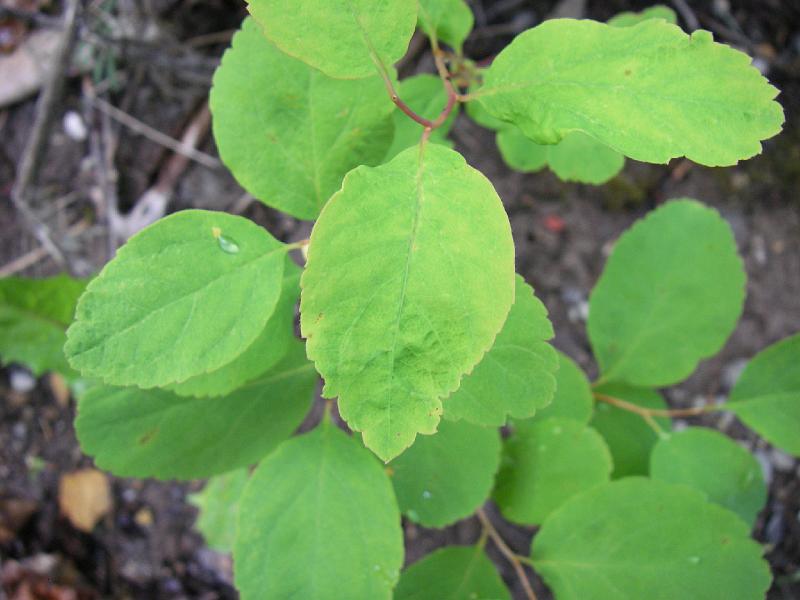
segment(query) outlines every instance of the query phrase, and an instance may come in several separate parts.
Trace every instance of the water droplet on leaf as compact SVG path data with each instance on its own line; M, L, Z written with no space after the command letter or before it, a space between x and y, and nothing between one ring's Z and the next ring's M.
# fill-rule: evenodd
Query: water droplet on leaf
M239 245L231 238L222 235L221 229L217 227L212 227L212 234L217 240L220 248L225 252L229 254L237 254L240 249Z
M429 500L432 496L431 492L427 490L424 490L422 494L422 498L426 500Z
M694 556L690 557L689 556L689 561L691 564L695 564L695 565L700 563L700 557Z

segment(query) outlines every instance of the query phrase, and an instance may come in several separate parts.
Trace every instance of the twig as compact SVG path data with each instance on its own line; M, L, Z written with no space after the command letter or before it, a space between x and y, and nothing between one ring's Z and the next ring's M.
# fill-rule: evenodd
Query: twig
M482 525L484 530L493 541L498 549L513 567L522 585L524 591L528 600L537 600L534 592L518 556L505 542L499 533L492 524L483 508L478 508L476 514Z
M77 17L79 6L78 0L67 0L63 16L63 33L43 89L37 101L36 114L30 135L17 171L16 181L11 194L12 203L27 223L28 227L44 248L60 266L68 266L64 252L52 238L49 228L35 213L27 203L28 190L34 181L46 149L49 132L61 93L65 74L68 68L74 46Z
M215 169L221 167L220 161L214 157L196 149L193 145L175 139L142 122L112 105L100 97L90 97L90 102L97 108L133 131L151 140L208 168Z
M159 172L156 183L139 198L130 213L125 216L111 215L113 219L112 228L126 239L144 227L154 222L164 215L173 190L179 178L188 165L189 158L185 152L173 154L168 159ZM205 102L191 120L183 135L179 144L184 150L189 149L193 150L204 137L208 131L211 117L207 102Z
M31 266L46 257L49 253L45 246L40 246L0 267L0 277L7 277L15 274ZM71 226L67 231L67 235L71 237L76 237L85 231L89 226L89 221L82 220Z
M673 417L690 416L696 416L717 410L717 407L713 405L708 405L697 407L678 409L654 409L642 407L636 404L611 396L598 392L594 392L595 399L610 404L614 406L637 414L645 418L651 418L655 416Z
M685 21L687 28L690 32L699 29L699 22L694 12L685 0L672 0L672 3L683 19Z

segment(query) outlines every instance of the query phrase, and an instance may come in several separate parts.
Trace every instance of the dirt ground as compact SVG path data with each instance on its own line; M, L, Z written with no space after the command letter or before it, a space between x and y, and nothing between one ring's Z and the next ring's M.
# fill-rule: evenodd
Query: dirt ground
M692 16L723 41L747 49L778 88L788 117L784 134L766 143L763 155L731 169L710 169L677 160L664 167L628 161L624 172L602 188L560 182L550 173L523 175L510 171L499 158L492 135L460 115L452 135L458 150L493 181L509 212L517 251L517 267L549 309L556 332L555 345L595 372L585 331L586 302L614 239L635 220L666 199L689 196L715 206L732 226L748 272L748 295L743 318L721 355L704 363L689 380L665 393L675 407L724 396L747 359L769 344L800 330L800 6L795 1L689 2ZM212 73L231 33L245 13L235 0L95 0L88 2L78 30L84 67L70 73L50 133L48 153L36 180L33 204L60 242L74 270L85 275L98 270L115 249L109 234L115 209L125 216L145 193L169 180L172 152L101 111L92 94L175 139L201 121ZM28 390L25 373L13 368L0 373L0 552L3 587L8 593L23 580L39 585L38 595L12 597L63 600L71 598L235 598L229 557L207 549L192 527L197 512L184 498L203 484L112 479L113 509L89 535L74 529L58 510L58 482L62 475L93 463L78 448L72 425L75 407L43 378ZM764 545L776 579L770 599L800 598L800 463L768 446L728 415L713 415L701 419L744 442L755 452L769 480L769 501L753 531ZM189 206L239 212L266 226L278 238L289 242L307 237L311 227L249 200L224 169L190 163L171 179L169 212ZM617 0L609 2L474 0L477 26L465 49L475 60L492 56L515 34L556 11L584 10L585 16L603 20L621 10L641 9L650 3ZM7 199L37 110L34 96L0 110L0 266L30 255L40 246ZM479 526L472 518L437 532L406 523L407 561L413 561L443 543L469 543L478 538ZM23 9L0 14L0 46L10 22L21 21L23 30L52 27L58 7L45 0L25 0ZM533 530L509 525L493 512L499 530L516 550L526 554ZM19 272L38 277L57 272L59 267L44 254ZM402 67L404 75L433 68L423 45ZM513 573L493 549L489 549L510 587L521 598ZM47 573L60 587L45 589L36 573ZM76 118L86 127L84 138L67 122ZM213 142L206 138L198 148L215 157ZM540 598L550 597L536 580Z

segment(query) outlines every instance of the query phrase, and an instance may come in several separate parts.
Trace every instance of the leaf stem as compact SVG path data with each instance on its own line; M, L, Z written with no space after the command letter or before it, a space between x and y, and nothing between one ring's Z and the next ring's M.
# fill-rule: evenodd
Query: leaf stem
M528 600L537 600L536 596L521 563L520 556L513 552L493 525L483 508L480 508L475 512L482 525L483 529L493 541L498 549L513 567L521 583L526 596Z
M636 404L602 393L594 392L593 394L596 400L604 402L627 411L635 413L645 418L651 418L655 416L673 417L690 416L695 416L718 410L717 406L711 405L706 405L698 407L675 409L654 409L642 407Z
M373 59L377 67L392 102L406 115L419 124L426 128L432 127L433 123L432 121L421 116L411 109L399 96L396 90L386 67L376 54L373 54Z

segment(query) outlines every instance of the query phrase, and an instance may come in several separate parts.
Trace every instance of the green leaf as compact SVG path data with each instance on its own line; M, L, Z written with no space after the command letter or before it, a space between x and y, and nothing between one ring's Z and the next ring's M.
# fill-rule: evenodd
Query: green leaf
M602 381L621 381L640 386L667 386L681 381L694 371L699 361L718 352L734 328L742 311L745 289L745 274L730 227L716 211L692 200L669 201L637 223L620 237L590 298L588 333L600 367Z
M249 470L245 468L236 470L216 476L210 479L201 492L188 495L188 501L199 509L196 526L203 536L208 547L219 552L231 553L235 537L237 516L240 497L249 479Z
M566 419L551 418L541 422L528 421L515 424L514 434L505 441L503 465L497 479L497 484L493 496L504 517L514 522L535 525L541 524L547 516L574 495L608 481L612 468L611 456L601 436L591 428L581 423Z
M751 528L759 512L766 502L767 491L760 465L753 455L731 439L715 430L698 427L691 427L660 440L656 445L651 456L650 469L652 478L676 484L685 484L705 493L709 500L725 507L738 514Z
M761 546L748 537L748 527L730 511L705 501L701 494L689 488L641 478L630 478L597 487L575 497L548 518L534 540L532 551L534 566L559 600L673 600L679 598L741 600L762 600L771 581L768 564L761 558Z
M487 499L494 484L494 477L499 467L501 446L498 431L464 422L455 423L442 421L435 435L419 437L412 447L390 463L393 484L401 512L411 520L428 527L443 527L472 514Z
M650 452L660 437L641 416L634 413L603 402L598 401L591 424L604 438L611 452L614 464L613 479L635 475L646 475L649 471ZM664 409L668 408L662 396L654 390L643 388L636 388L623 384L606 384L597 387L595 391L645 408L656 409ZM654 421L668 432L671 427L671 420L666 417L654 417Z
M553 338L553 329L547 317L547 310L521 276L517 275L516 280L515 302L512 306L506 321L493 346L471 373L463 378L460 386L444 403L446 418L463 419L476 424L500 426L505 425L508 417L527 418L550 403L555 391L555 372L557 368L557 357L554 349L545 341Z
M491 115L518 125L528 137L541 144L556 144L570 132L580 131L632 159L662 164L680 155L707 166L731 165L762 152L760 141L778 134L784 119L781 106L773 100L778 92L750 63L750 57L723 44L713 42L710 32L699 30L689 36L678 27L658 19L649 19L633 27L616 27L588 20L554 19L521 34L499 54L485 74L484 85L476 95Z
M250 346L261 332L276 306L281 290L287 247L276 240L265 230L246 219L219 212L188 210L171 215L137 233L89 284L77 307L76 320L68 330L65 351L71 365L85 376L97 377L110 385L135 385L146 388L184 381L190 377L215 370L229 363Z
M438 549L426 556L403 571L394 596L394 600L512 600L509 592L503 583L494 566L480 546L449 546Z
M312 365L305 359L303 344L295 342L285 358L262 377L223 398L195 398L178 396L168 391L101 387L93 388L78 401L77 434L83 451L94 458L98 466L120 476L190 479L209 476L253 464L269 453L297 429L310 408L317 379Z
M769 442L796 456L800 456L800 367L800 334L796 334L772 345L755 356L745 369L734 387L724 408L732 411L748 426Z
M394 108L378 75L355 81L335 80L282 53L262 35L259 25L248 17L234 37L215 74L210 99L214 134L221 158L244 188L264 203L302 219L314 219L332 194L338 190L345 174L359 164L380 164L391 143L393 132L392 112Z
M311 433L287 441L262 462L251 478L241 500L236 540L234 547L235 581L243 599L280 600L293 597L311 600L338 600L344 597L355 600L389 600L403 562L403 539L398 508L388 477L373 455L327 420Z
M435 37L454 48L457 52L461 52L463 43L474 26L474 18L471 8L462 0L419 0L419 27L431 38Z
M510 125L499 130L496 140L502 156L507 165L513 169L523 172L535 172L547 165L561 180L578 182L598 185L606 182L620 172L624 165L624 157L620 154L589 136L579 131L569 133L556 145L541 145L531 140L516 126Z
M429 143L422 154L418 148L407 149L388 164L375 168L359 167L347 175L342 190L329 201L312 231L307 264L301 280L301 330L307 341L307 353L325 379L325 397L339 396L339 411L352 429L363 432L364 443L386 462L396 456L412 443L417 433L435 433L442 410L441 400L457 388L463 374L471 371L494 341L507 316L514 297L514 251L508 219L492 184L454 151Z
M440 78L429 74L419 74L403 80L399 83L398 92L401 99L417 114L430 120L435 120L443 110L447 102L447 94ZM423 131L423 127L398 109L394 113L394 138L391 146L386 154L386 161L390 160L402 151L412 146L419 144ZM443 144L451 148L452 142L445 137L452 127L457 115L457 108L441 126L431 132L430 141Z
M283 0L248 0L248 11L263 28L265 35L285 53L307 63L331 77L346 79L362 78L375 73L377 60L389 66L402 58L406 52L417 22L417 0L393 0L378 2L371 0L296 0L290 3Z
M617 27L628 27L636 25L646 20L653 19L662 19L668 23L677 24L677 16L674 10L669 7L662 5L655 5L638 12L634 12L630 11L619 13L607 21L609 25Z
M297 303L299 299L299 282L301 269L287 256L281 294L275 309L257 339L241 354L231 362L217 370L193 377L181 383L172 385L167 388L179 395L200 397L226 395L266 372L285 356L294 339L294 321Z
M583 370L570 358L566 354L556 351L559 363L559 367L556 373L556 387L555 394L551 403L536 413L534 419L539 421L550 418L561 418L570 419L588 425L592 415L594 402L589 382Z
M63 350L67 325L71 322L78 298L86 286L86 281L73 279L65 275L42 279L31 279L11 277L0 280L0 359L3 364L18 362L24 364L37 376L46 371L55 371L69 375L73 373L66 360Z

